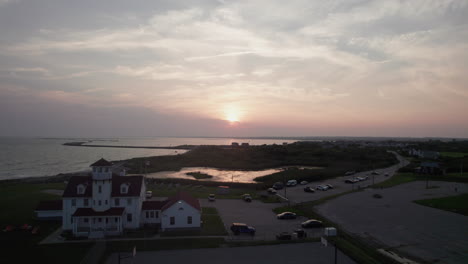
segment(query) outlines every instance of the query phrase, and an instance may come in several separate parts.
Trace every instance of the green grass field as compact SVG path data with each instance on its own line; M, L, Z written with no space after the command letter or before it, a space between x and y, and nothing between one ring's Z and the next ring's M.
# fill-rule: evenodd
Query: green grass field
M439 198L431 199L419 200L413 201L416 203L422 205L439 209L456 213L468 216L468 194L465 194L454 196Z
M42 263L79 263L93 243L79 243L71 245L37 245L40 241L59 227L61 223L55 222L43 222L39 221L34 218L34 210L40 200L46 200L61 199L60 196L44 193L43 191L49 189L64 189L64 183L30 184L17 183L11 184L2 183L0 186L0 218L0 228L3 229L8 225L18 226L23 224L27 224L40 227L40 234L31 236L30 232L18 230L9 232L0 232L0 246L2 249L2 263L33 263L39 260Z
M466 156L468 156L468 153L458 152L442 152L439 154L443 157L454 158L460 158Z

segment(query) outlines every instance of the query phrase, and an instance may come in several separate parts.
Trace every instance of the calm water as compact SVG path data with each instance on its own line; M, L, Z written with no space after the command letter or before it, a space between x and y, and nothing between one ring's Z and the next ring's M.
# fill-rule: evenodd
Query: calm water
M181 150L145 149L101 148L63 146L62 144L68 142L92 140L90 139L77 138L57 139L25 138L18 138L0 137L0 180L28 177L47 176L55 175L59 173L64 173L88 170L91 163L103 157L109 160L120 160L138 157L169 155L184 153L185 151ZM187 144L190 145L229 145L233 142L247 142L252 145L291 143L295 140L267 139L239 139L217 138L169 138L160 137L156 138L132 138L100 139L90 142L93 144L105 145L146 146L174 146Z

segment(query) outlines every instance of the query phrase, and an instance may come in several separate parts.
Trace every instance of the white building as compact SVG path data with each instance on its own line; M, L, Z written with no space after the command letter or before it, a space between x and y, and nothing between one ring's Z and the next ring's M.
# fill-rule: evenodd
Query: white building
M91 165L92 171L91 176L71 176L63 194L62 205L62 230L70 230L76 236L95 238L113 235L121 235L125 229L136 229L147 225L159 227L163 230L175 228L199 228L201 223L201 208L198 200L187 194L182 193L163 201L145 201L146 186L143 176L133 176L117 175L112 172L112 164L103 158ZM47 208L39 206L36 212L38 216L48 216ZM52 208L56 214L57 206Z

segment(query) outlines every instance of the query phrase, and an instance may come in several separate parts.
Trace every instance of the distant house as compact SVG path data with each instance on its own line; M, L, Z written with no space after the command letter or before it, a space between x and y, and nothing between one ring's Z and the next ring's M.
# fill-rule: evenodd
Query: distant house
M71 231L74 236L80 237L97 238L123 234L123 230L134 229L149 225L164 229L177 228L199 228L201 223L201 209L198 200L187 194L180 194L162 201L146 200L146 184L143 176L124 176L124 173L115 174L111 163L103 159L91 164L92 172L90 176L74 176L70 178L66 187L61 201L43 201L39 203L36 213L39 219L44 219L58 217L62 219L62 229Z
M440 163L436 162L422 162L420 165L420 167L416 168L416 172L422 174L442 175L446 174L445 173L445 168L442 167Z
M435 160L439 158L440 157L440 153L435 151L426 151L422 150L410 149L407 153L411 156L415 156L420 158L427 159Z
M40 201L38 205L35 210L36 218L40 220L62 220L62 200L50 200L46 201Z
M233 147L238 147L239 145L239 143L237 142L232 142L231 145Z
M250 144L245 142L240 145L243 147L248 147L249 145Z

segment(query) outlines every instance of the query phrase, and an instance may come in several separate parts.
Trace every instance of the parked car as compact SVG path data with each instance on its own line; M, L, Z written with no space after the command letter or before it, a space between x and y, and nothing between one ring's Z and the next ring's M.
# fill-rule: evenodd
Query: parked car
M356 182L352 179L347 179L346 178L345 183L351 184L354 184Z
M375 171L374 171L370 174L375 175L379 175L381 173L379 173Z
M277 219L296 219L297 215L295 213L291 212L285 212L281 213L277 215Z
M152 191L146 191L146 195L145 195L147 199L148 199L152 198L152 194L153 196Z
M215 201L215 194L209 194L208 199L210 201Z
M305 238L307 237L307 233L302 229L298 229L294 230L294 234L295 232L297 236L299 238Z
M297 185L297 180L288 180L286 184L287 187L292 187Z
M345 176L349 176L354 174L357 172L353 171L349 171L345 173Z
M277 235L276 236L277 239L280 240L290 240L292 239L292 235L288 232L282 232Z
M301 181L300 183L301 185L305 185L309 183L306 181Z
M384 176L387 177L389 176L389 173L385 173Z
M243 194L242 197L243 200L247 202L251 202L252 200L252 198L250 194Z
M310 219L306 221L301 224L301 225L303 228L307 228L322 227L323 225L323 223L321 221L313 219Z
M304 190L305 192L314 193L315 191L312 187L308 186L309 187L305 187Z
M239 235L242 233L246 233L251 235L255 235L256 229L251 226L249 226L244 223L233 223L230 228L230 229L234 234L235 235Z
M276 190L280 190L284 188L284 184L281 182L277 182L271 187Z
M333 185L329 184L324 185L330 189L333 189L334 188Z
M319 190L324 191L328 190L328 186L324 185L318 185L317 187L316 185L316 190Z
M278 192L273 188L268 188L267 191L269 194L275 194Z

